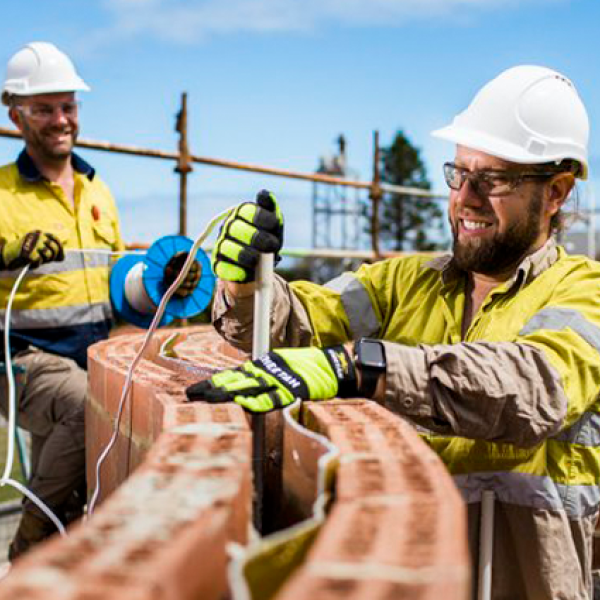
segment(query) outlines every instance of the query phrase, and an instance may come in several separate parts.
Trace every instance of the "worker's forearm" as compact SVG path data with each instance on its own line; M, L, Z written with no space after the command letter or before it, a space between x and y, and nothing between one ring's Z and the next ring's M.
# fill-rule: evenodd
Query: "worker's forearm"
M566 413L567 400L559 377L540 350L530 345L505 342L497 343L483 342L411 347L386 342L387 368L384 406L436 432L467 437L509 442L524 446L531 446L559 430Z
M215 294L212 317L215 328L231 344L250 353L252 343L255 283L239 284L219 280ZM306 346L311 344L312 330L307 313L286 282L275 274L273 282L273 302L271 312L271 348Z
M240 283L228 281L221 281L225 289L225 292L229 299L234 301L239 298L244 298L253 295L256 288L255 282L245 283Z

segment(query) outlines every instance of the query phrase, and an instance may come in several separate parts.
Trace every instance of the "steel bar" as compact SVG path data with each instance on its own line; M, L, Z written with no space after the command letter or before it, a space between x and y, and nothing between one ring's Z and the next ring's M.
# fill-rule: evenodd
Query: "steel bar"
M245 171L281 177L349 187L368 190L372 189L372 182L358 181L318 174L300 172L288 170L201 156L190 155L190 161L205 165ZM138 156L179 161L179 152L169 152L126 145L119 145L103 141L87 140L81 139L76 142L77 146L94 150L105 151ZM409 187L380 183L381 190L386 192L426 197L434 199L447 199L447 195L439 194L418 188ZM21 139L18 131L0 127L0 137Z

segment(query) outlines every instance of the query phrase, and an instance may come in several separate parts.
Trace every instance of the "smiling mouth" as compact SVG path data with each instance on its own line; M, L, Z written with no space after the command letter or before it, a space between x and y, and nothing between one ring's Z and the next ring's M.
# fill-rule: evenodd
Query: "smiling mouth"
M492 227L492 223L475 220L469 219L460 219L460 222L463 228L468 231L482 231Z
M60 140L69 139L72 137L72 133L67 131L63 131L61 132L52 132L48 133L46 137L50 139L56 140Z

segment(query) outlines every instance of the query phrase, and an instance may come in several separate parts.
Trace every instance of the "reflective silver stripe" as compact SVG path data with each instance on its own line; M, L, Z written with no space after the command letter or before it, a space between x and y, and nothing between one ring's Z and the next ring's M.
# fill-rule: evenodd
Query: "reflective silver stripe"
M110 302L89 305L89 304L67 307L40 309L33 309L13 310L11 316L11 328L18 329L30 329L69 326L97 322L112 318L112 311ZM0 310L0 322L4 323L5 310Z
M85 253L67 252L64 261L50 263L42 265L28 273L27 277L42 275L53 275L76 271L86 268L108 267L111 263L111 255L104 253ZM0 279L16 279L21 269L7 271L0 271Z
M345 273L325 284L325 287L340 294L342 302L348 318L351 331L353 338L357 338L372 335L378 332L380 328L380 323L374 310L368 292L359 280L352 273Z
M452 476L454 481L461 492L466 503L480 502L482 492L486 490L492 490L499 501L507 503L535 508L559 511L564 510L570 518L579 518L592 514L597 510L600 503L600 488L596 486L577 485L571 486L556 483L549 477L521 473L505 472L487 472Z
M562 330L568 327L574 331L584 339L600 353L600 328L586 319L580 312L573 309L553 307L543 309L532 317L519 333L519 335L526 335L541 329L556 330Z
M550 439L562 442L572 443L589 447L600 447L600 414L591 412L585 412L579 420L570 427L551 437Z

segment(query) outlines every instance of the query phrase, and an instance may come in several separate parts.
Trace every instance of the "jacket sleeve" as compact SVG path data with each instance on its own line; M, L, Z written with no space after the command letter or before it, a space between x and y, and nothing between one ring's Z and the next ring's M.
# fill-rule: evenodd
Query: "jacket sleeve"
M596 402L600 388L600 276L595 268L583 269L567 274L556 287L548 301L526 320L515 338L505 341L481 341L448 345L424 345L412 347L386 342L388 365L385 400L386 406L435 432L514 443L523 446L533 446L551 435L566 441L588 445L590 432L597 430L600 419Z
M322 347L339 344L364 336L378 336L381 329L383 305L388 305L387 300L381 301L374 287L365 285L369 279L384 280L388 273L388 260L374 265L364 265L355 273L347 272L324 285L303 281L288 283L276 274L273 289L273 304L271 318L271 328L273 347L293 347L311 345ZM253 311L253 296L234 300L227 297L224 285L219 281L215 295L212 313L212 320L215 327L228 342L247 352L251 347Z
M508 442L526 447L535 445L545 438L558 432L565 420L568 402L559 373L550 363L542 350L525 343L503 342L479 342L411 347L384 341L388 365L386 380L385 406L431 431L442 434L452 434L464 437Z
M306 346L311 344L312 337L312 329L307 313L302 304L293 293L288 283L276 274L273 283L273 302L271 312L271 339L273 348ZM218 280L212 311L212 320L215 327L225 340L234 346L246 352L251 352L253 326L254 295L232 300L226 293L224 283Z

